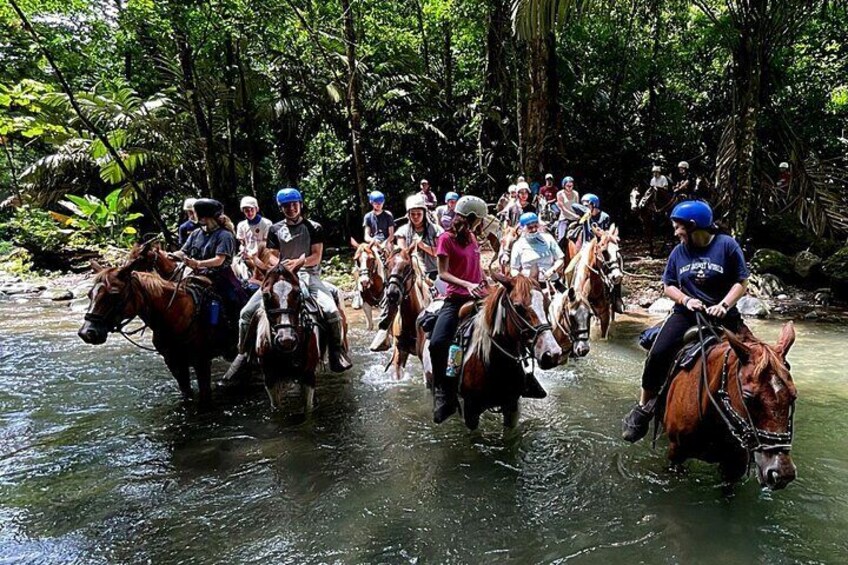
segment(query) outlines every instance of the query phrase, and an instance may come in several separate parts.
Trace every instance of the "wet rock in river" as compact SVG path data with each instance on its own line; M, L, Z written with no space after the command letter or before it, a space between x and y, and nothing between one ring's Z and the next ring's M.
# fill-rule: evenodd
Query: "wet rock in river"
M755 273L762 274L768 273L784 277L792 276L794 273L794 266L791 259L779 251L764 248L756 251L750 263L752 269Z
M73 293L69 290L60 288L55 288L46 290L40 294L39 298L55 301L63 301L70 300L74 297Z
M742 316L761 318L767 318L770 314L769 308L763 300L750 296L744 296L737 302L736 306Z
M656 300L648 309L649 313L654 314L665 314L671 311L675 305L674 301L667 297L663 297Z

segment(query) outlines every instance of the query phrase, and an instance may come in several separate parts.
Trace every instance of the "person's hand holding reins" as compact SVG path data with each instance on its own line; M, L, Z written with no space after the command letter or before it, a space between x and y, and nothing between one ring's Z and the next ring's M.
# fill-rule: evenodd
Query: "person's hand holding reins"
M477 298L482 298L488 295L488 284L484 281L478 284L469 283L466 287L469 291L472 297Z
M688 310L693 311L706 311L706 308L703 302L696 298L688 297L683 301L683 304Z
M727 310L722 303L706 308L706 313L710 316L715 318L720 319L724 318L727 313Z

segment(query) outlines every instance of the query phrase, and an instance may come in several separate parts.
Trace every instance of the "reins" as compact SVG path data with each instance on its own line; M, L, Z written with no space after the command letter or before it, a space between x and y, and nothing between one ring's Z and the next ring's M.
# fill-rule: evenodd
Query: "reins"
M546 322L534 326L516 310L511 300L508 299L508 292L504 292L499 300L505 308L507 319L512 316L514 324L519 325L519 336L524 336L526 331L533 334L529 347L526 345L525 340L519 340L518 345L518 352L514 354L508 351L497 342L494 335L490 336L492 344L504 355L517 364L522 365L529 359L531 367L531 372L535 370L535 358L533 354L533 350L541 334L552 329L551 324Z

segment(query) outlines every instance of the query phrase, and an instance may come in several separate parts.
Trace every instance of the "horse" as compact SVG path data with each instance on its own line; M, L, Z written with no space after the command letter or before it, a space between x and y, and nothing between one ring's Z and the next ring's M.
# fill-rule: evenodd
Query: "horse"
M308 415L313 409L317 367L325 354L326 342L322 338L319 325L308 305L308 295L302 290L297 273L306 260L301 258L291 262L281 262L265 276L261 286L262 304L256 315L256 354L264 376L264 384L273 408L282 408L287 384L294 382L300 383L304 414Z
M495 257L497 257L500 250L501 235L502 229L500 220L497 216L489 214L481 221L480 226L477 232L481 241L488 242L493 251Z
M501 274L507 275L510 271L510 257L512 248L515 242L520 236L519 230L518 226L508 226L504 228L499 247L500 251L493 256L489 266L490 270L495 260L498 260Z
M651 186L642 193L639 187L635 186L630 193L630 200L631 210L636 216L648 241L650 256L654 256L655 251L654 244L654 236L655 230L666 222L673 207L678 201L672 191L666 188L656 187Z
M510 277L495 273L494 278L497 283L474 316L469 345L465 352L461 371L460 394L463 400L463 413L466 426L472 430L477 429L482 411L498 407L502 412L504 425L509 428L516 427L519 414L519 399L523 391L525 376L524 362L538 362L541 369L550 369L558 364L562 351L553 336L546 316L543 293L537 282L521 275Z
M598 318L602 338L607 339L613 316L613 311L610 299L610 293L602 270L603 266L603 255L599 248L599 241L593 237L590 242L584 245L575 258L572 259L573 273L570 286L577 297L586 298L594 314Z
M577 294L573 287L569 287L566 292L558 293L552 290L547 312L552 328L554 338L560 346L563 352L559 363L563 364L571 357L584 357L590 352L589 340L592 312L591 307L585 298Z
M374 244L359 243L351 237L350 242L355 250L354 259L358 277L355 292L359 294L365 316L367 330L371 331L374 327L372 313L372 308L380 306L384 294L386 278L384 261L374 249Z
M153 332L152 340L155 350L163 357L168 368L176 380L184 399L193 397L189 368L193 367L197 378L200 403L205 404L211 400L211 359L221 355L235 353L236 333L224 328L199 321L205 311L198 305L184 283L167 281L155 273L145 272L148 266L146 257L137 255L121 267L103 267L92 261L92 268L96 274L93 285L89 293L90 305L78 334L84 342L95 345L105 343L109 333L117 332L124 334L123 329L130 320L138 316Z
M418 315L431 303L431 297L420 262L415 252L417 243L395 251L389 258L388 267L389 273L386 288L386 306L392 319L391 330L394 345L390 364L394 367L395 379L401 379L410 353L420 359L425 368L425 383L432 383L432 371L428 369L429 363L424 360L429 354L424 346L426 339L424 332L417 324Z
M751 461L755 464L758 483L770 489L782 489L795 479L796 469L790 454L793 435L793 417L797 392L785 358L795 339L794 325L789 321L783 327L776 345L771 346L749 335L745 339L725 330L721 340L688 369L679 370L672 378L667 394L662 422L669 439L668 459L677 466L691 457L718 464L723 478L729 482L735 482L747 474Z

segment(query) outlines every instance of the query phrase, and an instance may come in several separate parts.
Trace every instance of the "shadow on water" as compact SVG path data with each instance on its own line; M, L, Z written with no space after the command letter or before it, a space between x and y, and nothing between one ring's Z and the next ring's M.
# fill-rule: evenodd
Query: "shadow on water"
M739 563L840 562L848 550L844 534L848 529L848 458L840 447L848 435L848 382L841 368L848 362L844 328L803 325L791 358L800 393L794 454L800 477L786 491L762 493L753 478L731 488L721 485L714 467L691 462L681 474L667 470L662 438L654 451L647 443L631 446L618 440L619 421L635 398L643 355L634 342L645 321L623 318L610 342L594 342L591 356L540 376L549 398L525 403L518 429L504 432L497 414L485 414L479 432L469 433L457 417L438 427L430 422L431 398L421 383L419 363L411 360L406 378L398 383L383 371L386 355L366 352L368 337L359 325L353 328L355 370L344 376L321 374L317 391L318 407L308 420L273 411L259 383L217 388L214 409L202 411L180 399L175 384L159 358L113 338L100 348L86 347L75 338L76 323L57 307L43 307L34 319L21 320L9 303L0 303L3 351L0 360L0 561L49 563L420 562L582 562ZM772 341L780 326L761 322L754 330ZM292 392L292 411L299 407L297 393ZM829 363L822 365L820 351L828 351Z

